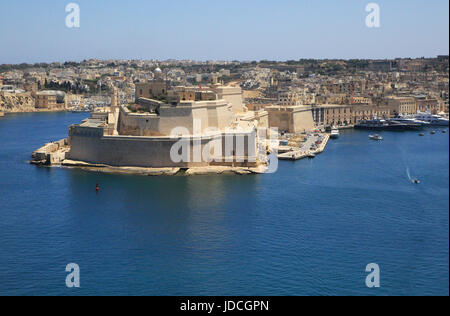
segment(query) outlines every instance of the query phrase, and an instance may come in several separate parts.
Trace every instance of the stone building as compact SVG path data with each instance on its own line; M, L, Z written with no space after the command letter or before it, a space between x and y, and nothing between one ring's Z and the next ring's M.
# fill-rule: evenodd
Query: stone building
M60 104L58 104L58 96L56 92L54 91L40 91L42 92L37 92L35 95L35 107L39 109L54 109L58 108Z
M374 117L391 117L391 112L389 108L385 106L379 106L363 104L343 105L324 104L315 106L312 109L313 117L316 125L326 127L352 125L357 124L360 120L371 119Z
M388 107L393 115L406 114L413 114L417 113L417 107L416 100L412 97L404 96L406 97L400 96L390 96L385 99L385 103L387 107Z
M438 99L424 95L416 95L418 96L414 96L415 102L416 100L417 111L424 112L428 111L433 114L437 114L441 112L442 111L441 106L438 100Z
M179 87L168 92L167 96L178 96L179 101L166 102L143 97L138 98L139 105L147 110L139 112L131 112L127 106L113 104L106 113L93 113L91 118L78 125L74 125L69 128L69 139L70 151L66 154L66 159L94 164L156 168L187 168L213 166L247 167L249 168L261 166L265 163L266 155L265 139L260 140L257 130L260 121L264 121L258 114L251 112L237 114L233 111L242 107L242 94L239 99L239 90L232 87L213 86L207 89L183 89ZM211 93L214 89L217 93L211 99ZM179 154L183 157L174 160ZM176 147L181 143L183 147Z
M310 107L298 106L289 106L273 105L264 108L268 112L269 124L271 128L278 127L279 132L292 133L297 133L308 132L314 130L315 126Z
M136 99L136 103L139 98L147 98L151 99L154 98L158 98L167 94L169 90L169 85L167 81L160 79L156 79L149 82L141 83L136 83L135 85L136 93L135 91Z

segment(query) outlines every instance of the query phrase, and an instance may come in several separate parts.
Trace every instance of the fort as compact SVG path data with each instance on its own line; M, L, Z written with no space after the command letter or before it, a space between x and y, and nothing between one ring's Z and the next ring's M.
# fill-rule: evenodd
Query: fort
M137 84L135 104L118 105L117 89L112 89L111 106L91 113L91 116L80 124L70 126L67 139L47 145L34 152L32 164L58 165L116 172L137 173L153 175L174 174L183 171L188 174L224 173L228 172L240 174L261 173L266 170L268 163L267 153L270 149L267 130L269 121L267 110L249 111L243 104L241 87L214 85L205 89L197 87L175 87L170 90L163 80L157 79L150 82Z

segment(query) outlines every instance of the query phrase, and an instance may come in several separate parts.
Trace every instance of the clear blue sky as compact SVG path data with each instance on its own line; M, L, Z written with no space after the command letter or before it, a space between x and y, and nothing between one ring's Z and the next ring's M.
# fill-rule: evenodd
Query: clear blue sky
M382 58L434 56L449 53L449 0L239 0L71 0L42 0L36 1L14 0L0 0L0 63L43 62L73 60L77 61L90 58L158 59L235 60L253 60L270 59L281 60L307 58ZM381 29L370 29L365 26L365 5L370 2L377 2L381 8ZM81 10L81 26L78 30L65 27L65 6L71 2L79 3Z

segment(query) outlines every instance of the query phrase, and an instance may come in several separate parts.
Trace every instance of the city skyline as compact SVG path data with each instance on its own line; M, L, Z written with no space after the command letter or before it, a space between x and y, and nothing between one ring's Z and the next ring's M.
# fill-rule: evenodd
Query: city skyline
M439 0L428 2L422 0L389 2L379 0L381 28L369 28L364 24L368 14L364 9L370 1L335 2L293 1L264 2L258 1L211 3L202 0L188 3L173 0L170 5L162 1L121 3L113 1L74 1L80 6L80 28L68 28L65 24L67 14L64 7L71 1L57 2L46 0L30 3L4 2L0 3L0 27L4 48L0 53L0 64L77 61L94 58L99 59L122 59L165 60L169 59L216 60L238 60L243 61L264 60L333 59L382 59L431 57L448 54L448 2Z

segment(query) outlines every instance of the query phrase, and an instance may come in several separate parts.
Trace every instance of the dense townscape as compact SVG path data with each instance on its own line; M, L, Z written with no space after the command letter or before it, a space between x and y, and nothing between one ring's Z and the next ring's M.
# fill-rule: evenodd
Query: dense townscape
M409 114L428 110L433 114L448 113L448 93L449 89L448 68L448 56L439 56L435 58L380 60L306 60L279 62L272 61L248 62L232 61L228 62L212 61L203 62L170 60L166 61L114 60L86 60L79 63L75 62L8 65L0 65L0 112L21 112L67 110L92 110L97 107L108 106L111 102L111 90L117 87L119 104L130 104L136 101L136 85L152 81L159 72L169 87L204 87L218 83L238 85L242 88L244 101L249 111L257 111L274 106L310 106L316 124L320 126L351 125L362 119L374 116L394 116L400 114Z

